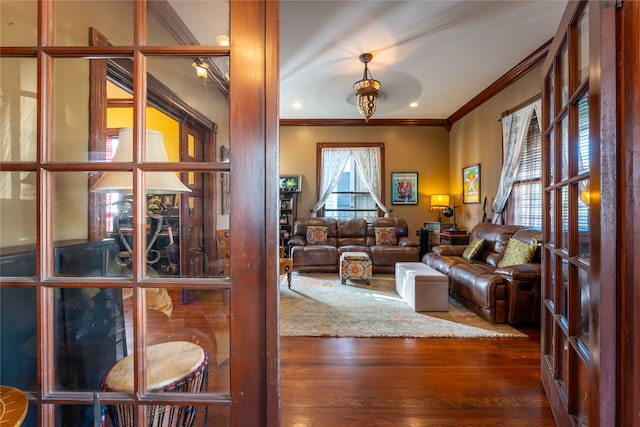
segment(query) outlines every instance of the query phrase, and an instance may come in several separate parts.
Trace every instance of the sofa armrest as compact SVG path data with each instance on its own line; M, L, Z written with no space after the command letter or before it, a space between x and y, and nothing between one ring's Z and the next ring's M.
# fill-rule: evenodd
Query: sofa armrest
M496 274L500 274L516 280L530 281L533 280L540 280L542 271L541 264L535 263L524 264L514 265L498 268L495 271Z
M440 245L433 247L432 252L437 255L461 256L462 256L467 246L465 245Z
M419 247L419 242L416 242L407 237L402 237L398 239L398 246L403 247Z
M306 246L306 239L301 236L298 236L296 235L288 241L288 243L289 247L298 246Z

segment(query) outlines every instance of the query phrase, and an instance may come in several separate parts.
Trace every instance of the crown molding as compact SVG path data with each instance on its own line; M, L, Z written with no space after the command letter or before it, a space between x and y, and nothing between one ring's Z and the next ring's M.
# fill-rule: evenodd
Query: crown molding
M368 123L361 119L280 119L280 126L441 126L445 128L449 131L454 123L500 92L535 67L544 61L550 48L553 39L550 39L540 47L477 95L446 119L370 119Z

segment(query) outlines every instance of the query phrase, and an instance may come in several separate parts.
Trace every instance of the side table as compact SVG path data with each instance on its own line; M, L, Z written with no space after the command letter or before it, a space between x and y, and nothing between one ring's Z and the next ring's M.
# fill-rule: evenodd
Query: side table
M464 230L445 230L440 232L440 245L468 245L469 241L469 237L468 233Z

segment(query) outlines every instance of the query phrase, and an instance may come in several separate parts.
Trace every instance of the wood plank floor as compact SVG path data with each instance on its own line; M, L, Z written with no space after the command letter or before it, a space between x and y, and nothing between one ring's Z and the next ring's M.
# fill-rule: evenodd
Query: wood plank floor
M281 337L281 427L402 426L468 427L472 426L531 427L555 426L551 412L540 381L539 330L523 330L530 338L498 339L420 339L398 338L331 338Z

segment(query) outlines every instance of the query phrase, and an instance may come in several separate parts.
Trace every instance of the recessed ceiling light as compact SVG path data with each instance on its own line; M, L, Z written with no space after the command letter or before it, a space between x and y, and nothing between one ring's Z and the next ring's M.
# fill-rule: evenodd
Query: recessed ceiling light
M296 109L300 109L302 106L300 102L294 102L292 105L293 108Z
M412 108L414 108L418 107L419 103L418 105L418 102L412 102L408 105Z

